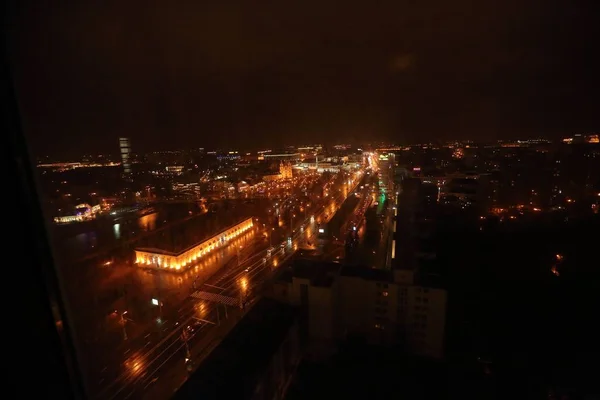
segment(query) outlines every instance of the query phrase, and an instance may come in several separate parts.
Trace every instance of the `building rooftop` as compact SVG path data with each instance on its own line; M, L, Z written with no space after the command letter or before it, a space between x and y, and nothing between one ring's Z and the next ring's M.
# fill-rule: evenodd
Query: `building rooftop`
M347 265L343 266L340 272L340 276L353 277L359 278L372 281L392 281L392 276L391 271L388 270L376 269L363 266L351 266Z
M207 399L248 399L252 397L262 373L268 366L273 355L279 347L293 325L295 321L296 315L292 307L267 298L262 298L253 307L204 361L200 366L177 392L173 398L177 400L206 398Z
M291 283L293 278L293 269L290 267L283 269L277 274L276 281Z
M306 279L310 280L311 284L315 286L326 287L330 287L334 281L334 277L339 271L341 267L339 263L305 259L295 260L287 275L283 276L283 278L288 278L290 282L292 278Z
M319 276L312 280L312 282L313 286L327 288L332 286L334 281L334 277L329 275L325 275L323 276Z
M447 288L446 276L446 272L441 266L437 259L428 260L426 259L419 260L418 275L416 278L416 284L422 286L426 287L439 288Z
M136 248L135 250L147 252L157 254L159 254L171 256L176 256L184 252L184 251L177 253L172 252L164 250L158 248L148 247L139 247L141 248Z
M144 245L137 247L136 250L174 256L179 255L205 241L250 218L246 216L229 215L223 212L218 215L210 213L204 214L171 228L170 231L158 231L144 240ZM158 248L159 243L161 248Z

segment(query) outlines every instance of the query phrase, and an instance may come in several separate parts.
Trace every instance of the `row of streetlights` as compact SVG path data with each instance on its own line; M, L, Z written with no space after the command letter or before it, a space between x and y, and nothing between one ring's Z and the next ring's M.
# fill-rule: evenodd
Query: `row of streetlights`
M186 368L190 373L192 369L191 351L190 351L188 341L189 338L185 329L182 334L182 339L184 343L186 351L185 362ZM244 246L240 246L236 248L237 254L237 262L238 268L241 264L241 257L240 253ZM267 231L269 239L269 244L272 248L272 234L276 228L272 228ZM247 280L240 291L240 299L242 303L243 292L247 291ZM293 234L293 219L296 215L294 213L290 213L290 226ZM217 324L220 325L220 317L219 308L217 304ZM153 304L162 306L162 303L155 299L153 299ZM225 304L225 315L228 319L227 307ZM265 227L265 224L262 225ZM306 215L306 209L305 212Z

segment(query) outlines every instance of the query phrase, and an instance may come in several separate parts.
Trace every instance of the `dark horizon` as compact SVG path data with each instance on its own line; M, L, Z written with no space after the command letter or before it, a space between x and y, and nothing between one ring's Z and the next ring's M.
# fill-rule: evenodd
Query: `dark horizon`
M139 1L56 5L47 10L36 2L25 3L10 21L13 70L25 130L34 154L70 157L93 152L116 153L119 136L131 137L133 152L194 147L277 147L300 143L367 142L380 141L403 142L467 139L485 141L531 137L553 138L600 131L598 59L594 57L593 39L598 36L593 3L526 5L515 0L498 4L491 1L470 3L463 0L427 8L419 4L392 2L364 7L362 3L307 2L224 5L220 2L180 5L143 3Z

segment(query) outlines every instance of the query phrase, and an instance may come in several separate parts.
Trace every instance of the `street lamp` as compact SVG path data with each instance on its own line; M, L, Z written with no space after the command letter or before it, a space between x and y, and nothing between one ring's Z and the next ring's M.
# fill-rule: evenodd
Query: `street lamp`
M154 298L153 297L151 301L153 306L159 306L159 319L161 319L162 315L162 310L163 302L158 299Z
M124 340L128 340L128 338L126 330L126 320L125 316L127 313L127 311L125 311L120 314L120 318L123 329L123 338Z

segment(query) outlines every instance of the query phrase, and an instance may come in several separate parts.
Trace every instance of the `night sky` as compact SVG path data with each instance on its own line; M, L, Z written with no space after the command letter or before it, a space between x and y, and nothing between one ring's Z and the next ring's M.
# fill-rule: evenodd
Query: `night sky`
M47 154L70 156L92 152L117 152L118 136L130 136L134 151L195 147L280 145L319 142L386 140L402 142L464 138L485 140L537 136L557 137L568 134L600 131L598 6L591 1L461 0L332 1L328 0L276 1L209 1L87 0L62 2L23 0L11 23L15 81L26 132L36 155Z

